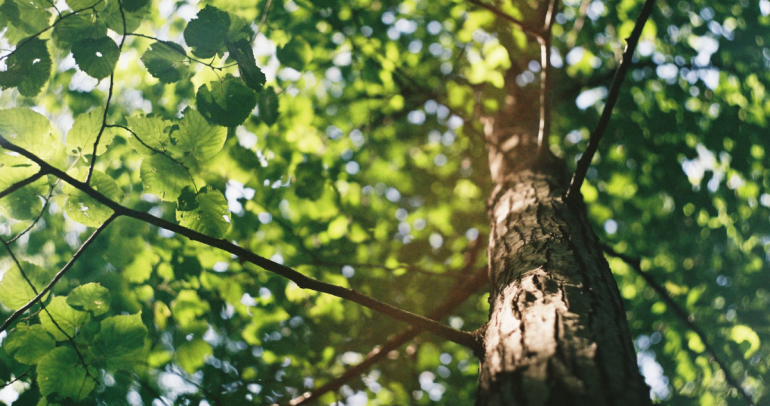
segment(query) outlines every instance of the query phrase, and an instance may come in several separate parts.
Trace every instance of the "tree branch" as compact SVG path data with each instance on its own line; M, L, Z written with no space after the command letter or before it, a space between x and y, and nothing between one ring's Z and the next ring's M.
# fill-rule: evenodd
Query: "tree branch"
M645 2L630 37L626 39L627 45L623 55L622 60L616 72L603 110L598 123L591 135L586 149L579 160L566 197L568 202L573 202L577 200L580 195L580 189L590 166L592 159L596 152L598 144L604 133L609 123L614 106L618 98L621 85L631 64L632 58L645 24L651 14L655 0L645 0Z
M177 49L173 47L171 49L180 54L185 56L186 58L190 60L209 67L210 68L216 70L222 70L237 65L237 63L232 63L232 64L219 67L214 66L210 63L199 60L190 56L185 52ZM140 37L153 40L159 42L168 42L159 39L159 38L148 35L136 33L127 33L126 36L131 36Z
M0 61L1 61L11 56L21 49L25 45L30 41L35 38L49 30L53 28L63 20L77 14L90 9L94 9L95 6L104 1L105 0L100 0L88 7L73 11L73 12L64 16L60 16L55 22L48 27L28 37L23 41L17 45L15 49L7 54L0 57Z
M75 343L73 337L68 334L60 325L42 302L40 302L42 310L45 311L55 326L68 340L72 346L83 365L86 375L96 383L100 383L88 370L88 366L82 354ZM32 290L36 294L36 298L42 296L27 275L18 259L11 248L9 243L8 243L0 237L0 242L2 243L14 262L18 268L22 276Z
M42 299L53 287L69 270L88 247L96 238L118 215L113 215L98 228L92 234L81 246L78 250L72 257L68 263L60 270L46 287L38 293L36 291L36 296L26 304L14 312L0 327L0 333L7 330L11 323Z
M266 270L284 277L296 283L299 287L333 295L354 302L381 313L392 318L429 331L445 339L468 347L476 350L480 349L475 337L472 333L458 330L377 300L353 290L320 281L309 277L293 269L270 260L222 239L217 239L146 213L131 209L114 202L88 185L73 178L66 173L52 166L32 153L11 143L4 137L0 136L0 146L4 148L18 153L28 158L53 175L60 178L72 186L88 195L98 202L112 209L116 215L130 217L168 230L184 236L190 239L233 254Z
M540 119L538 139L538 149L540 153L548 150L551 122L551 91L550 78L548 72L551 66L550 56L551 41L552 39L551 30L558 5L558 0L550 0L544 21L542 33L538 40L541 46L541 70Z
M656 282L652 276L642 270L640 260L617 252L608 245L602 244L603 250L610 255L618 258L624 261L655 291L673 312L677 318L699 337L706 350L712 357L723 371L725 375L725 380L740 393L749 405L755 405L750 394L745 391L737 380L730 375L730 370L724 361L718 356L716 351L707 339L706 335L695 323L691 321L687 312L673 300L665 288Z
M315 389L311 392L307 392L287 402L284 406L295 406L309 404L329 392L338 390L342 385L355 378L386 357L389 353L417 336L422 330L411 326L391 338L387 342L371 351L362 362L352 367L340 376ZM476 273L470 280L463 280L458 282L447 300L431 312L428 317L435 320L445 317L477 291L486 283L488 270L484 268ZM474 248L468 255L464 272L467 276L472 268L478 255L480 244L478 244L479 238Z
M40 170L34 175L30 177L16 183L1 192L0 193L0 199L1 199L9 195L19 189L36 181L46 174L46 171Z
M483 3L479 0L468 0L470 3L478 6L492 12L497 16L504 19L509 22L515 25L520 29L526 34L531 36L539 40L541 39L541 34L527 25L527 24L520 20L503 11L496 7Z
M110 82L108 94L104 110L102 124L93 146L93 149L91 161L85 181L86 185L89 183L94 169L97 158L97 151L100 140L107 125L107 118L110 104L114 88L114 68L110 76ZM119 5L119 10L122 18L123 34L119 46L119 56L122 51L126 36L126 20L124 11L120 0L117 0Z

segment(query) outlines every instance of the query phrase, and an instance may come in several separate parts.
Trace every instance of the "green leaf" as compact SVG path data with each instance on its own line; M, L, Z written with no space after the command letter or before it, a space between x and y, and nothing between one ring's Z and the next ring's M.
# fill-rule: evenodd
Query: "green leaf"
M220 126L210 124L198 111L188 106L183 112L184 116L180 122L179 129L176 133L177 137L177 144L180 149L184 151L191 151L197 160L205 160L214 156L222 149L227 137L227 129Z
M20 263L25 275L32 283L35 288L34 291L24 277L16 264L12 265L5 273L0 281L0 302L6 307L12 310L18 309L25 305L36 296L35 291L41 292L46 285L51 281L53 272L33 264L21 261ZM46 294L41 300L45 300L48 295Z
M18 220L25 220L36 218L42 209L42 202L40 196L46 193L48 183L46 177L42 177L31 184L27 185L0 199L0 213L8 217ZM34 175L39 171L39 167L22 156L13 156L6 154L0 154L0 190L3 190Z
M187 372L191 374L195 372L198 368L202 367L205 361L206 357L212 355L212 348L208 343L201 339L195 339L191 341L182 343L176 350L174 356L176 363L180 366Z
M171 42L161 41L157 41L151 45L141 58L145 66L150 74L161 82L166 84L173 83L186 78L189 76L189 67L185 62L187 58L185 50L179 45Z
M18 49L14 54L7 58L6 62L7 70L0 72L0 87L5 88L17 87L21 95L28 97L34 97L38 95L48 80L50 76L52 64L52 60L47 48L46 41L35 38L26 42L24 46Z
M230 28L230 19L227 13L212 6L208 5L198 13L197 17L189 21L184 31L184 38L187 45L193 48L193 54L199 58L211 58L224 46L224 42Z
M322 196L325 184L324 170L322 160L309 158L307 161L298 165L295 171L296 180L295 185L295 193L298 197L305 198L312 200L317 200Z
M145 157L140 168L140 175L145 188L145 192L156 195L163 200L172 202L177 200L182 190L186 186L193 186L193 182L185 167L164 155L155 154L151 156Z
M276 123L279 115L279 99L273 87L272 86L267 88L259 95L258 104L258 118L267 125L271 126Z
M150 0L123 0L121 3L124 10L130 12L134 12L149 4Z
M11 25L28 35L33 35L47 28L51 16L50 12L30 1L6 0L0 6L0 13Z
M95 6L102 2L98 0L66 0L66 4L74 11L84 9L93 6Z
M80 311L91 311L95 317L107 312L110 307L111 298L108 290L97 283L89 283L75 288L67 297L67 304Z
M130 12L124 9L121 14L119 3L116 1L109 1L109 2L105 10L99 12L100 19L104 20L108 28L114 31L120 35L123 35L124 31L124 17L125 19L125 32L131 33L138 29L150 12L150 7L143 7L134 12Z
M72 54L79 67L90 76L100 80L111 75L114 70L120 55L120 51L117 44L110 38L105 36L97 39L84 39L74 43L72 46Z
M35 364L42 358L55 348L56 343L53 337L39 324L29 325L21 323L7 335L3 342L3 347L11 357L12 356L21 363L30 365Z
M234 43L225 40L227 49L231 56L235 58L238 64L240 76L244 83L250 88L260 93L266 81L266 77L257 65L254 56L250 43L246 39L242 39Z
M198 110L208 121L217 124L227 127L235 127L241 124L249 117L257 102L254 91L245 86L242 81L228 74L223 81L213 81L210 83L211 89L205 84L199 87L196 97Z
M107 28L104 22L100 19L96 18L96 14L84 12L76 15L69 16L69 13L63 13L63 16L68 16L67 18L63 18L54 28L52 32L52 39L55 46L63 50L68 51L72 48L73 44L84 39L97 39L107 36Z
M204 187L199 192L196 197L196 201L198 206L191 210L186 211L180 206L176 212L176 216L181 225L204 234L217 238L223 237L231 225L224 217L228 214L228 204L222 193L217 190ZM187 205L186 209L193 206Z
M102 127L104 112L104 107L97 107L86 113L79 115L75 120L73 125L67 134L65 145L68 154L78 156L90 155L93 153L94 145ZM107 147L112 141L114 137L114 133L108 128L104 128L96 151L96 155L100 155L107 151Z
M13 108L9 109L0 110L0 135L7 139L11 143L27 150L44 159L50 158L58 141L52 134L52 128L48 119L43 115L28 108Z
M141 319L141 312L133 315L120 315L111 317L102 321L100 330L94 341L92 349L95 355L103 360L108 370L129 369L141 358L137 356L144 348L144 339L148 332Z
M63 188L64 192L70 194L64 205L64 209L67 214L72 220L89 227L99 227L114 213L113 210L95 200L83 192L68 185ZM116 182L110 176L98 171L94 170L90 182L90 186L113 201L118 202L122 200L123 194ZM88 170L84 170L79 172L72 171L72 176L84 181Z
M66 297L58 296L52 298L50 302L46 305L44 310L39 313L39 317L42 325L48 332L52 334L57 341L63 341L68 339L68 337L74 337L77 330L80 327L89 319L89 313L76 310L67 304Z
M199 207L199 205L196 199L197 195L194 189L189 186L183 188L177 202L178 206L178 210L183 211L191 211Z
M128 139L129 145L140 154L145 155L152 155L158 153L156 151L165 152L168 147L171 143L171 139L166 129L171 126L171 122L158 117L134 116L127 118L129 128L134 132Z
M87 397L95 387L95 381L87 375L86 369L73 348L68 346L63 346L55 349L40 361L36 369L37 373L37 380L42 396L55 395L64 398L70 398L76 400L81 400ZM92 376L96 376L96 369L88 366L88 373Z
M305 67L313 58L313 50L306 40L298 36L294 36L285 46L277 50L276 55L282 65L290 67L301 72Z

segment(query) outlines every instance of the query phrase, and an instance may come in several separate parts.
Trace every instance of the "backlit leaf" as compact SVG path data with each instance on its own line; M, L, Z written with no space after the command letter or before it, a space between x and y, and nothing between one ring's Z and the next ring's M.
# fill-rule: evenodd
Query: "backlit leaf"
M95 381L87 375L86 369L73 348L68 346L63 346L55 349L39 362L37 369L37 380L42 396L55 394L63 398L69 398L75 400L81 400L87 397L95 387ZM88 366L88 373L93 377L97 376L96 369Z
M217 154L222 148L225 142L227 135L227 128L211 124L195 109L188 107L183 112L184 116L180 122L179 129L175 134L177 136L179 148L185 151L192 151L193 155L199 160L205 160L210 158Z
M196 197L197 207L188 211L177 209L176 216L181 225L210 236L220 238L224 236L230 226L229 222L223 217L228 215L228 203L222 193L217 190L204 187L198 193ZM189 204L186 208L190 208Z
M14 357L19 362L30 365L35 364L42 358L55 348L56 342L52 336L39 324L29 325L19 323L15 329L11 330L7 337L3 341L3 346L10 356Z
M101 136L98 147L96 150L96 155L100 155L104 153L114 137L113 131L109 128L102 129L102 124L105 110L101 107L97 107L88 112L78 116L69 132L67 133L65 145L68 154L77 156L90 155L94 152L94 145L101 130Z
M15 310L25 305L35 297L37 292L41 292L48 284L53 276L53 271L22 261L20 263L24 273L23 275L18 266L14 264L5 273L0 281L0 303L11 310ZM32 282L34 290L30 285L27 279ZM42 299L44 300L48 295L46 294Z
M140 171L142 181L144 185L144 191L155 195L165 201L176 201L184 187L193 185L190 175L183 166L164 155L157 154L151 156L145 157L141 164Z
M89 313L76 310L68 304L66 297L58 296L52 298L50 302L45 306L46 310L42 311L39 316L43 327L47 331L52 334L57 341L63 341L74 336L79 328L89 319Z
M108 289L96 283L88 283L75 288L67 297L67 303L75 309L82 311L90 311L96 316L106 313L110 307L111 298Z
M189 68L186 62L186 53L180 45L171 42L161 41L157 41L151 45L141 58L149 73L163 83L173 83L188 77L189 73Z
M242 81L228 74L222 81L214 81L210 83L210 87L206 85L202 85L198 89L196 97L198 110L209 122L221 125L227 127L235 127L239 125L249 117L257 102L256 93L244 85Z

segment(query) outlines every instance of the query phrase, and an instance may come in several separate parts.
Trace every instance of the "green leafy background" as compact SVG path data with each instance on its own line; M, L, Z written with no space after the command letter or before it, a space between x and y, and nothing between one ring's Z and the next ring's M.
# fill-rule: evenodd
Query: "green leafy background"
M0 135L83 180L96 157L92 184L115 202L226 240L320 280L356 290L418 314L427 314L485 263L486 199L491 189L480 114L491 114L507 101L501 88L506 71L518 72L517 85L538 92L538 46L499 17L468 2L415 0L274 0L265 18L268 0L195 3L124 0L86 0L60 2L5 0L0 5L0 58ZM770 78L770 2L659 1L647 24L609 128L582 191L599 239L635 258L697 324L728 369L722 371L702 342L634 271L618 258L608 257L623 297L640 364L655 400L668 405L746 405L725 378L732 375L759 405L768 402L770 271L770 180L767 89ZM0 401L15 404L150 404L161 397L169 404L268 404L284 402L338 376L404 325L340 299L306 290L222 252L138 221L122 218L112 223L45 298L1 335L0 382L11 382ZM554 74L552 150L572 168L601 112L609 83L642 4L641 0L565 1L555 19L553 48ZM5 241L24 233L10 245L38 290L43 287L112 211L49 175L0 200L0 233ZM337 391L324 394L320 403L468 405L475 397L478 360L465 348L425 333ZM34 295L6 250L0 250L0 300L4 319ZM485 323L489 305L481 290L441 321L469 331ZM25 158L5 153L0 156L0 183L3 189L35 173L38 167ZM524 19L534 13L525 2L505 3L502 10ZM476 263L464 264L471 250L481 250ZM101 143L93 158L93 142L101 131Z

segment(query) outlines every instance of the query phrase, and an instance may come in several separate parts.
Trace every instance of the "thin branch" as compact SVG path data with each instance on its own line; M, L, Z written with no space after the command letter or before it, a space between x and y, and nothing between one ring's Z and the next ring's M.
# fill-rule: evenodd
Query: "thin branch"
M199 60L190 56L185 52L174 47L169 47L174 51L179 53L184 56L191 61L201 64L215 70L222 70L233 66L237 66L237 63L233 63L229 65L221 66L222 67L213 66L212 63ZM160 42L168 42L155 37L148 35L136 33L127 33L126 36L132 36L145 38Z
M14 312L0 327L0 333L7 330L10 324L42 299L53 287L69 270L88 247L96 238L118 215L113 215L98 228L92 234L81 246L66 265L57 273L49 284L40 292L35 292L36 296L26 304Z
M645 0L645 2L630 37L626 39L627 45L623 55L622 60L615 74L605 105L598 123L591 135L586 149L579 160L566 197L567 201L576 201L580 195L580 189L590 166L592 159L596 152L598 144L604 133L609 123L614 106L619 96L619 91L628 70L632 62L632 58L645 24L652 12L655 0Z
M42 302L39 302L43 311L45 311L56 328L67 338L84 366L84 369L87 377L92 379L95 383L100 383L88 370L88 366L82 354L75 343L73 337L68 334L60 325ZM27 275L20 262L8 243L0 237L0 242L2 243L16 265L19 269L20 273L34 293L38 296L42 297L42 295L38 293L37 289Z
M9 386L18 381L35 368L34 366L28 369L23 373L19 376L12 380L1 386L0 387L0 391L8 386Z
M0 193L0 199L4 198L17 190L32 183L36 181L46 174L46 171L40 170L34 175L30 177L16 183L1 192Z
M624 261L655 291L673 312L677 318L699 337L705 348L725 374L725 380L739 392L749 405L755 405L750 394L743 389L737 379L731 376L730 370L725 362L718 356L716 351L707 339L706 335L695 323L691 321L687 312L673 300L665 288L655 281L652 276L642 270L640 260L617 252L608 245L602 244L603 250L610 255L618 258Z
M389 353L417 336L422 330L410 326L391 338L387 342L371 351L362 362L352 367L340 376L317 388L313 392L308 392L289 401L285 406L295 406L309 404L329 392L338 390L342 385L359 376L365 371L386 357ZM484 268L476 273L470 280L459 281L446 301L431 312L428 317L435 320L445 317L477 291L486 283L488 270ZM481 244L476 244L466 259L466 268L464 274L468 274L476 261ZM477 242L484 239L478 238Z
M102 136L107 126L107 120L110 104L114 89L114 82L115 68L114 68L110 75L110 81L108 94L103 114L103 118L101 126L93 146L92 156L91 161L85 181L86 184L89 184L95 165L97 158L97 150ZM119 46L119 55L121 53L127 34L125 13L121 1L117 0L118 2L120 14L122 19L123 33Z
M552 37L551 30L558 5L558 0L550 0L544 21L542 33L538 40L541 46L541 78L540 101L540 120L538 138L538 147L540 154L549 149L549 141L551 122L551 88L549 72L551 65L550 57Z
M113 210L115 215L129 217L163 228L204 244L225 251L254 264L266 270L284 277L294 282L303 289L309 289L328 294L357 303L395 319L431 332L447 340L466 346L475 350L480 350L475 335L469 332L457 330L445 325L377 300L353 290L320 281L309 277L293 269L265 258L225 240L212 237L173 223L146 213L131 209L113 201L100 193L87 184L74 179L66 173L54 167L27 150L10 143L5 137L0 136L0 146L4 148L18 153L28 158L53 175L60 178L72 186L88 195L98 202Z
M155 153L167 156L170 159L178 164L182 165L181 164L169 156L163 151L156 149L149 145L144 142L134 131L129 128L125 126L119 125L107 125L106 128L119 128L127 131L131 133L133 137L137 139L142 145Z
M97 5L105 0L99 0L91 6L76 10L69 14L65 16L61 16L52 24L46 28L32 35L17 45L15 49L9 53L0 57L0 61L1 61L13 55L18 51L30 41L35 38L49 30L53 28L58 24L65 19L78 14L82 12L87 10L94 9L96 5Z
M253 44L257 36L260 32L267 19L271 5L273 0L268 0L259 25L258 26L254 36L251 43Z
M479 0L468 0L470 3L478 6L492 12L497 16L504 19L520 28L524 33L533 37L539 40L541 38L541 34L527 25L526 23L495 7L484 3Z

